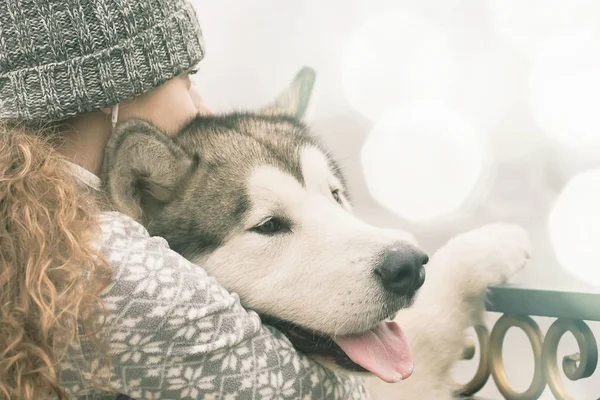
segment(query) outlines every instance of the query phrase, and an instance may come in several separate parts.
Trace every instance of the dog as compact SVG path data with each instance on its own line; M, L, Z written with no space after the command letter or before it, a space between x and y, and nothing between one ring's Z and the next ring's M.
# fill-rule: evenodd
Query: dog
M281 330L298 349L329 368L350 373L369 373L368 385L375 398L414 399L443 399L452 397L450 370L462 351L464 332L483 312L486 288L504 282L524 265L529 255L528 235L518 226L495 223L453 238L429 259L409 232L373 227L353 215L343 172L330 153L303 121L317 74L305 66L273 103L256 111L196 117L172 138L144 120L129 120L118 125L107 146L101 174L104 190L112 207L145 225L151 235L165 237L172 249L201 266L227 289L238 294L244 307L257 311L264 322ZM402 380L399 386L388 386Z

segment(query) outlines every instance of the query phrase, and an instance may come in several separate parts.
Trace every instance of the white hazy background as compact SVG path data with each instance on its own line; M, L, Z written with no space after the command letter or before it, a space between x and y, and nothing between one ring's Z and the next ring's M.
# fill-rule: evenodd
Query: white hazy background
M432 252L454 234L498 220L520 223L531 232L534 246L533 262L513 280L525 286L600 292L600 80L600 1L596 0L245 0L195 0L205 37L207 51L195 83L214 112L258 107L270 101L305 64L318 70L317 83L307 121L332 149L347 173L357 214L376 225L405 228L415 233L426 251ZM504 354L508 376L516 390L525 390L533 374L532 352L524 333L512 328L507 335ZM600 372L590 379L566 383L575 400L591 400L600 397ZM465 361L456 366L456 380L467 381L475 371L476 362ZM559 357L578 351L574 338L566 334L559 349ZM501 398L491 378L481 394L492 399ZM544 333L552 319L536 319ZM591 323L596 335L600 338L600 324ZM549 389L541 399L553 399ZM499 317L489 314L490 325Z

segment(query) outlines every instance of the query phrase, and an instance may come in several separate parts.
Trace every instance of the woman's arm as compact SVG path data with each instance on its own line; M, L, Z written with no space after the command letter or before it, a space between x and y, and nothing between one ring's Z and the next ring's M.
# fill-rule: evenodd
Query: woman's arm
M367 397L361 379L337 375L297 352L286 338L276 330L262 325L257 314L241 307L238 296L228 292L203 270L170 249L163 238L151 238L142 226L122 214L108 212L101 217L103 231L102 250L114 268L114 282L103 297L110 312L107 331L110 336L113 361L113 382L120 391L134 398L249 399L362 399Z

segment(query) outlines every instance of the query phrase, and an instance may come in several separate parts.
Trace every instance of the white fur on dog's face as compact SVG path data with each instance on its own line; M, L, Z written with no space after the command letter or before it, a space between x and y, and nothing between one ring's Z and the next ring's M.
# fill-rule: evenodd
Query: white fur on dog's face
M251 205L245 221L218 249L198 260L205 269L231 291L238 293L246 307L287 320L329 335L357 333L373 328L377 323L409 304L412 299L394 296L386 292L374 273L374 269L384 251L398 248L407 240L412 242L412 236L396 231L376 228L365 223L350 213L350 205L343 195L344 188L332 171L324 154L317 147L307 146L301 152L301 163L304 186L291 175L271 166L263 166L254 170L247 183L247 190ZM290 222L289 232L267 235L252 230L271 216ZM339 188L341 203L336 202L331 192Z

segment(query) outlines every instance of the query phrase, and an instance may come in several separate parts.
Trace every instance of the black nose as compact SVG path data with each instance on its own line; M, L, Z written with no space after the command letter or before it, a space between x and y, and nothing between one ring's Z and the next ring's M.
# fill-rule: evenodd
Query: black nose
M385 289L396 294L410 294L420 288L423 284L425 280L425 270L423 266L429 261L428 256L424 253L415 247L411 246L386 253L383 259L374 271L381 281Z

